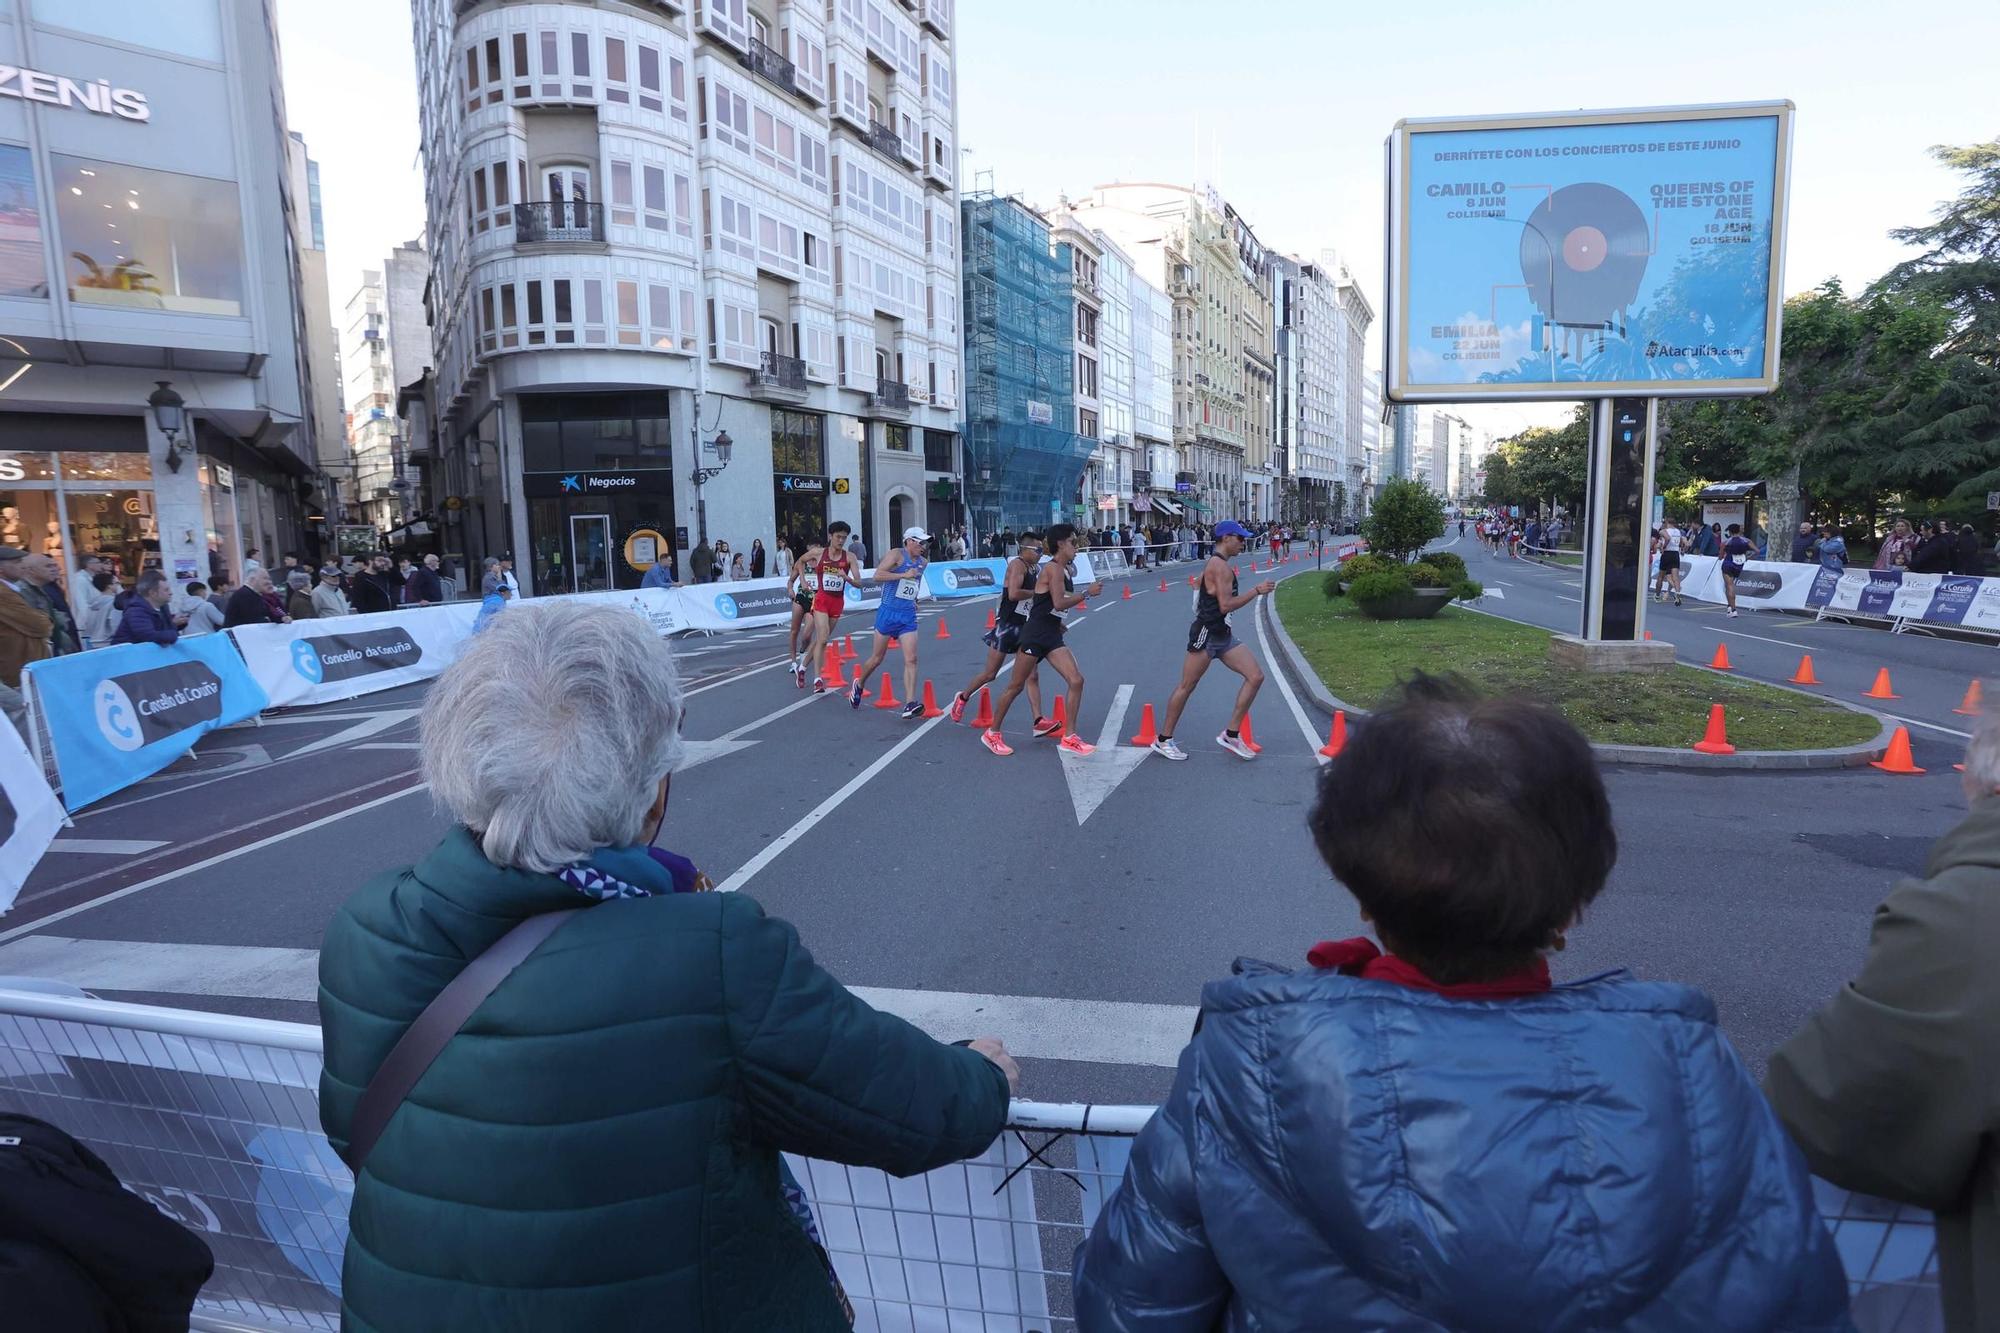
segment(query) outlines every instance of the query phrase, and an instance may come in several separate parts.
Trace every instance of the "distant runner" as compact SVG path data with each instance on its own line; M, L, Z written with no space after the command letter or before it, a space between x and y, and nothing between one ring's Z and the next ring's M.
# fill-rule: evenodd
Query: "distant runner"
M1263 672L1247 644L1235 640L1227 618L1230 613L1275 590L1275 582L1267 580L1240 594L1236 574L1230 562L1243 552L1249 537L1247 530L1231 520L1215 526L1216 545L1201 574L1195 598L1196 619L1190 629L1180 681L1168 702L1164 725L1151 751L1173 761L1185 761L1189 756L1172 740L1183 710L1211 664L1218 659L1242 678L1230 724L1217 739L1218 745L1248 762L1258 756L1240 736L1243 722L1263 682Z
M919 636L917 632L916 605L923 572L929 561L923 555L931 536L921 527L913 526L905 530L901 547L887 553L877 567L874 575L882 593L876 617L874 643L870 656L855 677L849 696L850 708L859 709L866 681L883 661L890 646L901 643L905 705L901 716L907 721L922 715L922 703L917 696Z
M808 568L808 560L817 559L823 548L814 545L794 564L789 573L788 590L793 600L787 650L793 657L792 670L798 688L805 687L805 664L812 641L813 632L809 627L806 631L807 648L800 648L799 641L802 627L807 627L812 611L814 596L817 590L817 577Z
M1682 605L1682 553L1686 538L1676 523L1668 519L1659 532L1659 566L1653 583L1656 601L1665 602L1667 585L1671 584L1676 607Z
M1021 635L1026 623L1025 609L1032 600L1042 549L1041 539L1038 534L1022 533L1017 556L1009 560L1001 578L1001 594L994 627L983 636L989 650L985 664L969 685L955 695L949 712L952 723L962 722L968 703L978 690L994 681L1019 650ZM1033 735L1038 738L1056 733L1058 724L1044 717L1037 673L1030 675L1026 688L1035 717Z
M1737 617L1737 583L1745 568L1744 561L1753 551L1753 543L1743 535L1742 525L1731 523L1726 530L1726 537L1721 547L1722 559L1720 570L1723 578L1729 617Z
M1051 558L1041 568L1009 684L996 707L994 725L980 736L983 744L996 756L1012 755L1002 732L1006 712L1045 659L1067 682L1067 724L1071 730L1060 740L1060 748L1081 755L1093 754L1096 747L1083 741L1074 729L1079 721L1085 679L1064 639L1063 614L1103 590L1101 583L1093 582L1082 596L1074 593L1071 567L1078 550L1075 526L1063 523L1051 525L1045 535Z
M813 693L819 694L828 692L824 676L826 647L832 636L833 627L845 610L845 589L856 570L854 557L844 549L852 527L843 521L829 525L827 543L800 562L811 579L813 592L812 609L814 625L812 639Z

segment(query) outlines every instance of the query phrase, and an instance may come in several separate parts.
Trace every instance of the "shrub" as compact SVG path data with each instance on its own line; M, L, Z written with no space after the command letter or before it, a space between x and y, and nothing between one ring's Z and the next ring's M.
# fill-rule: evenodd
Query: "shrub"
M1422 483L1408 478L1395 478L1383 484L1379 490L1372 509L1362 525L1362 534L1374 550L1390 559L1405 562L1445 531L1444 500Z
M1477 581L1467 579L1457 582L1454 586L1454 600L1465 601L1476 600L1483 596L1484 589L1482 584Z
M1371 553L1360 553L1349 558L1338 567L1334 574L1342 581L1350 581L1366 574L1401 569L1400 563Z
M1409 577L1400 570L1392 569L1366 573L1353 580L1350 585L1350 596L1357 602L1378 602L1392 600L1410 591L1412 586Z
M1450 551L1439 551L1423 555L1422 563L1433 566L1443 577L1447 586L1466 581L1469 577L1469 571L1462 557Z
M1455 580L1450 580L1435 566L1427 562L1420 562L1406 567L1405 573L1410 585L1415 588L1442 588L1450 586Z
M1336 569L1325 573L1322 586L1323 594L1327 599L1336 599L1342 596L1341 585L1345 577L1337 567Z

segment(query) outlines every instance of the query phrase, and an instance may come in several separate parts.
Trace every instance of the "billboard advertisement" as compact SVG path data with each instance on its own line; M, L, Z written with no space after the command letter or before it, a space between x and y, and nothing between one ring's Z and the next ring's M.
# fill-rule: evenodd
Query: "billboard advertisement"
M1386 393L1401 402L1743 395L1770 392L1776 381L1792 105L1775 103L1399 122L1389 140Z

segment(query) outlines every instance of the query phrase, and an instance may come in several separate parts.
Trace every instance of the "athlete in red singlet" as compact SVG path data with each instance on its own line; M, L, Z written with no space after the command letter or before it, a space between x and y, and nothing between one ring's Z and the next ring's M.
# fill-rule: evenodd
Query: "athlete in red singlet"
M826 544L806 558L806 582L814 589L812 602L813 632L811 652L814 678L814 693L825 693L827 689L824 677L824 654L835 624L846 607L845 588L855 573L853 557L844 549L851 528L846 522L834 522L829 528Z

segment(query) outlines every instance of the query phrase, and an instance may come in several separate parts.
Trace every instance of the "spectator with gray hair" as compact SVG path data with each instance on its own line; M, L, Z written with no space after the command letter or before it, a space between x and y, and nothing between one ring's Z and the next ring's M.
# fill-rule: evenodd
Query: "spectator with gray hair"
M813 961L790 925L767 916L748 895L715 893L689 860L657 847L682 746L683 694L669 645L628 609L550 599L524 602L494 619L429 691L421 723L421 769L453 827L419 863L380 874L346 902L329 926L320 955L321 1123L343 1159L374 1142L358 1163L341 1293L344 1325L390 1333L451 1328L847 1330L841 1295L778 1154L786 1151L911 1175L983 1151L1002 1128L1015 1067L997 1040L951 1047L867 1006ZM446 985L524 922L577 908L470 1012L440 1029L436 1058L387 1120L357 1118L365 1087Z
M167 576L161 570L153 569L140 574L125 608L122 619L110 639L112 644L145 642L166 646L175 643L179 636L179 627L166 608L173 595Z
M1845 1188L1931 1209L1936 1214L1940 1294L1947 1329L2000 1329L2000 1081L1994 1077L1994 1051L2000 1044L2000 823L2000 712L1982 715L1966 751L1962 784L1969 815L1931 848L1923 877L1901 880L1876 911L1863 968L1770 1060L1765 1091L1815 1173Z

